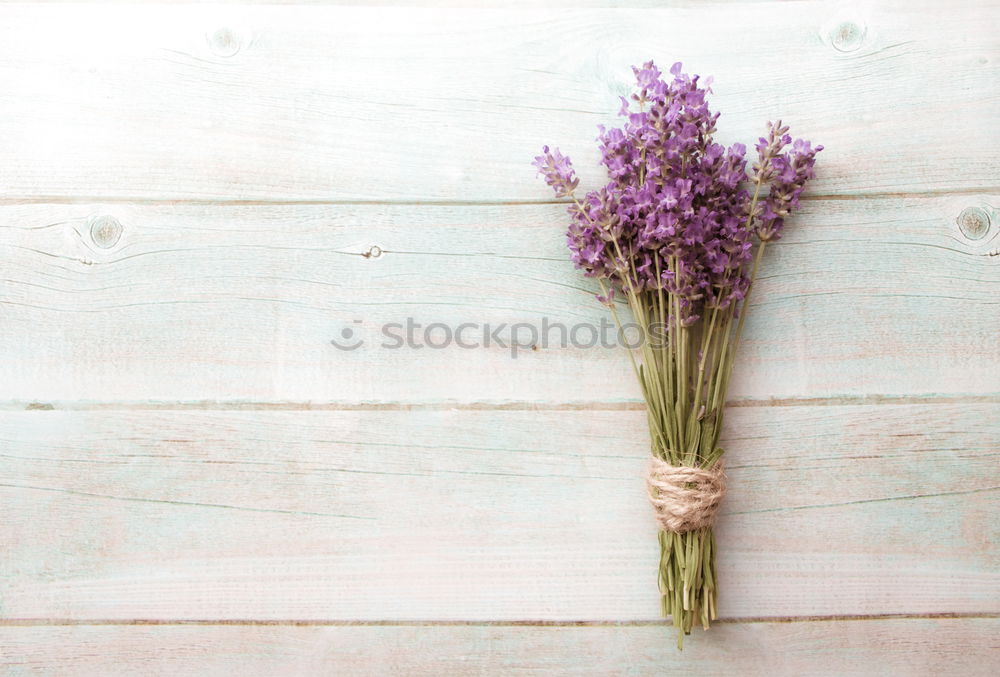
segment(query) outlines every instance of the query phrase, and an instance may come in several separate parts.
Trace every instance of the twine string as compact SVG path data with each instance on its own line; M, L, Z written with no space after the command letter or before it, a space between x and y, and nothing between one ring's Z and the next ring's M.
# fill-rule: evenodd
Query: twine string
M721 461L711 468L683 466L674 466L659 458L653 457L647 479L650 499L658 522L664 531L683 533L713 525L722 499L726 492L725 479Z

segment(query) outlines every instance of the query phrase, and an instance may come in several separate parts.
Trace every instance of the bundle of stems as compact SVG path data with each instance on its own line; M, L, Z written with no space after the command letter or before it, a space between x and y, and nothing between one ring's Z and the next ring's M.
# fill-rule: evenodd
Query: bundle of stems
M762 240L756 248L746 293L740 305L730 304L726 309L712 308L706 317L686 326L680 319L678 295L662 290L637 290L626 286L624 296L632 317L642 333L637 356L629 349L629 359L645 398L652 454L673 466L712 468L720 462L724 450L719 446L728 385L746 314L737 311L747 303L767 242ZM658 580L662 614L670 617L677 632L678 649L683 647L683 638L698 621L706 631L717 616L717 577L715 567L716 546L713 527L708 526L685 532L659 530L660 559ZM625 327L612 299L609 306L620 333L624 334ZM599 279L604 298L613 298L605 280ZM757 189L751 209L755 208L759 193Z
M609 307L622 337L629 326L639 327L638 347L628 347L629 360L646 401L652 455L672 470L698 468L720 474L723 451L719 445L728 386L744 325L750 293L768 242L779 239L786 217L798 206L805 183L812 178L816 153L823 148L789 136L781 122L771 123L756 145L757 159L748 170L744 144L720 145L712 140L719 114L710 112L705 96L710 90L675 64L666 79L652 62L633 68L638 88L629 101L623 97L620 114L628 118L622 129L600 129L600 150L611 181L606 186L577 197L578 179L568 158L546 146L534 164L559 197L570 197L568 243L573 261L600 285L598 299ZM696 622L707 628L716 617L718 584L712 512L706 519L670 527L670 520L661 520L659 583L662 611L677 627L679 648ZM624 322L618 306L627 308L633 322Z

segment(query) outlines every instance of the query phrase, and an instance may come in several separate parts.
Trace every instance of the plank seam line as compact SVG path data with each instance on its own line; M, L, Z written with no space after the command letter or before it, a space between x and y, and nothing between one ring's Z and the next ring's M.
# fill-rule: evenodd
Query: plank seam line
M523 199L497 200L480 199L476 200L411 200L344 199L336 200L316 198L262 199L224 198L160 198L126 197L105 195L85 196L42 196L0 196L0 206L39 204L86 204L97 203L147 206L164 205L245 206L460 206L567 206L572 203L563 200L549 199L527 200ZM1000 192L1000 187L984 186L952 189L935 189L911 192L899 191L877 191L847 194L810 194L801 196L802 201L856 201L876 199L913 199L993 193Z
M145 618L109 619L27 618L0 619L0 627L70 626L240 626L343 627L365 626L376 627L409 627L414 626L471 627L673 627L669 619L626 620L469 620L357 620L233 619L151 619ZM1000 612L935 612L914 614L902 613L786 616L755 616L722 618L713 622L717 624L827 622L898 620L970 619L999 619Z
M147 411L178 411L197 410L220 411L256 411L265 410L288 411L447 411L454 410L487 411L642 411L646 405L639 400L616 402L588 401L545 403L527 401L505 402L333 402L329 403L300 401L277 402L226 400L163 401L159 402L116 401L98 402L13 400L0 403L0 411L120 411L124 410ZM730 408L813 406L836 406L907 405L973 403L1000 404L1000 393L974 394L959 394L950 395L880 395L838 396L807 398L768 398L735 400L725 403Z

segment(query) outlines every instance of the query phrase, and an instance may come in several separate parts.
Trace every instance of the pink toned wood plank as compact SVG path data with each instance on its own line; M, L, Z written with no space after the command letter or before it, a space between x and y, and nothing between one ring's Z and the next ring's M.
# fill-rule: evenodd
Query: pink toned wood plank
M101 674L182 675L269 677L276 675L356 674L455 675L659 675L673 671L702 675L818 675L855 676L955 674L990 677L1000 671L1000 622L995 618L950 618L942 619L893 619L782 623L747 623L718 625L705 634L697 628L680 653L674 648L671 627L661 626L534 627L480 626L351 626L329 627L149 626L0 627L0 662L11 676L52 674L62 677L88 677Z

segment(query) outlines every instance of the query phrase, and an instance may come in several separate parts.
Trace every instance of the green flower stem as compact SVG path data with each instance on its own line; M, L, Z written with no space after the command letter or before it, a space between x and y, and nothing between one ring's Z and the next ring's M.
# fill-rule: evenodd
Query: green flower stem
M616 303L609 296L614 281L618 281L629 309L642 333L639 351L627 350L630 362L646 401L653 454L673 465L714 466L722 454L718 444L729 379L745 321L747 304L766 243L762 242L755 253L748 290L737 322L735 306L715 308L692 329L682 322L680 297L663 289L639 290L633 287L634 262L624 256L615 234L609 232L609 241L619 261L628 262L613 277L597 280L619 331L625 331ZM697 623L707 629L716 616L717 596L716 547L711 527L684 533L659 532L660 558L658 581L663 615L670 616L678 635L678 647L683 647L683 638ZM668 258L668 272L678 273L677 258ZM759 185L751 203L751 215L759 199ZM663 341L662 330L653 335L654 324L658 330L669 329ZM578 209L586 215L582 205L573 197ZM662 273L657 260L657 278Z
M749 308L749 302L763 254L768 241L761 241L755 254L751 270L749 283L746 294L741 305L740 315L734 337L730 344L730 348L724 355L717 378L717 391L724 400L728 388L737 350L742 334L745 321ZM723 415L724 402L718 404L716 427L721 428Z

